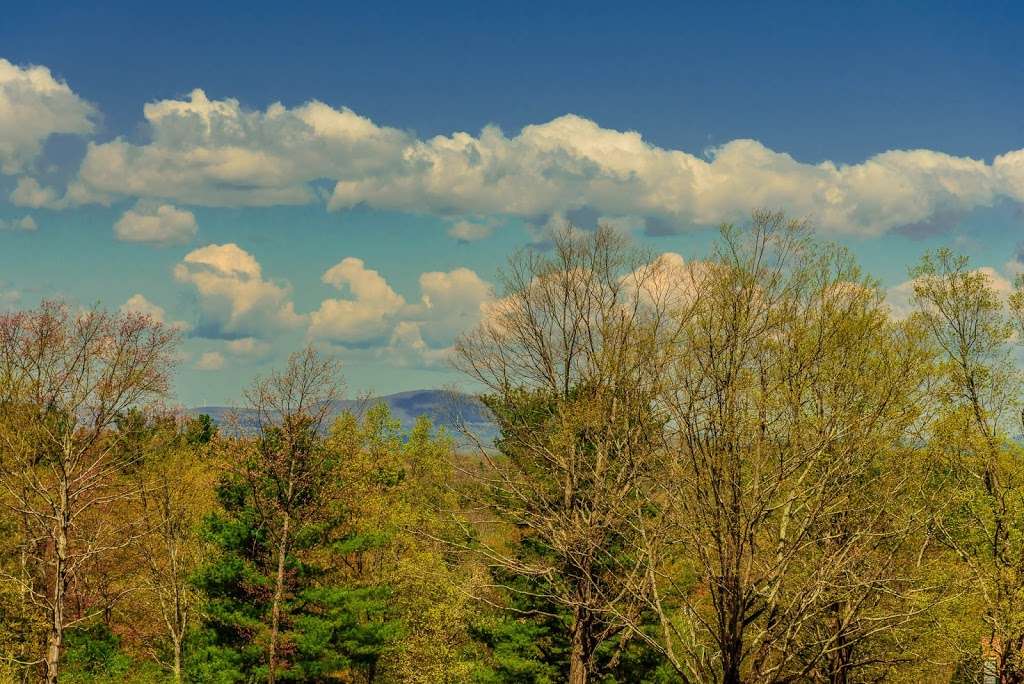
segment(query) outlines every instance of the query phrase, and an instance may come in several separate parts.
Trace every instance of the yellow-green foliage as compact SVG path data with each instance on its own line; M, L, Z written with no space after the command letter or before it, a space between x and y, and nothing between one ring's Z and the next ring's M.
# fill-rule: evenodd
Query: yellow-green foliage
M338 417L331 431L330 443L343 453L339 476L345 484L345 505L350 511L354 537L365 541L347 555L339 570L351 582L385 584L393 593L393 606L404 628L402 637L391 649L381 666L390 681L415 682L463 682L469 669L467 619L473 607L467 604L467 593L459 588L467 581L466 570L457 563L444 540L454 534L453 517L457 512L457 500L449 487L452 482L452 441L443 433L435 434L429 420L421 417L406 436L384 403L371 407L361 421L348 414Z

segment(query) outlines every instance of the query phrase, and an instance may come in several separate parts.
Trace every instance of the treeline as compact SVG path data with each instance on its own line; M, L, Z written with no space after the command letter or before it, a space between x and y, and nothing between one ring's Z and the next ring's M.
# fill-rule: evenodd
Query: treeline
M344 388L338 361L310 348L292 355L284 367L254 381L242 399L255 424L216 426L207 416L183 416L165 408L177 333L141 315L74 310L57 301L0 317L0 682L98 682L750 682L1024 682L1024 408L1017 346L1024 331L1024 292L999 290L987 274L945 250L926 256L913 271L913 311L895 311L844 249L815 240L806 224L760 211L743 230L726 225L711 257L691 262L642 252L611 230L556 232L547 250L526 250L511 257L498 298L454 347L454 363L474 384L501 433L495 445L447 435L423 419L405 432L383 404L333 418L329 410Z

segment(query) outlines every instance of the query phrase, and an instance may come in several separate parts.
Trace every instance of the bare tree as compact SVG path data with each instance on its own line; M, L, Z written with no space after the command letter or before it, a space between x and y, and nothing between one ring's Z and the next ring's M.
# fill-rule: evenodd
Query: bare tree
M899 464L908 431L915 423L927 356L910 332L892 324L876 289L843 250L813 242L807 225L774 212L756 212L749 233L727 226L713 260L691 266L679 287L690 294L692 305L683 309L672 368L663 382L666 413L665 460L672 475L663 478L661 524L645 530L654 610L662 617L664 652L687 680L725 682L846 681L857 662L856 649L872 637L917 615L907 595L913 585L896 558L906 554L908 541L922 531L899 506L907 487L907 471L888 467L887 458Z
M31 602L46 614L48 626L45 652L39 661L45 664L45 682L57 682L65 630L92 615L67 616L67 594L85 566L96 557L127 545L135 534L134 521L100 515L105 509L134 495L133 488L124 476L136 456L122 449L123 444L112 425L127 410L155 400L166 393L176 333L144 316L133 314L112 315L96 309L78 312L59 302L43 302L37 310L0 315L0 500L22 520L27 574L4 579L21 583Z
M494 567L507 575L539 579L541 596L570 613L569 638L571 645L569 682L582 684L592 677L595 650L602 641L622 633L643 607L637 589L644 584L644 559L634 552L651 472L651 457L661 432L654 406L667 305L659 284L663 264L629 248L624 239L607 227L586 235L569 228L553 233L551 253L528 250L515 256L503 276L505 293L478 328L456 344L457 366L486 389L482 398L500 426L499 455L480 445L483 472L471 472L484 495L475 503L538 544L543 552L528 559L499 544L482 540L479 549ZM507 583L508 591L524 591Z

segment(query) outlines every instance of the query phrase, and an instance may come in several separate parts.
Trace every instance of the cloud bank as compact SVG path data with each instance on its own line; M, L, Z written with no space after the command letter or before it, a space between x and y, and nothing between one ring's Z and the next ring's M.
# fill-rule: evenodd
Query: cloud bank
M247 111L236 99L211 100L198 88L185 99L147 103L144 113L152 141L137 145L122 139L90 144L77 176L64 198L65 203L109 202L119 197L155 198L187 204L217 206L260 206L317 202L325 185L327 207L336 212L359 206L453 217L451 237L465 241L486 237L490 227L463 217L503 215L535 220L560 214L634 218L656 233L744 218L754 206L778 207L813 219L823 231L870 235L925 222L934 216L989 205L1000 197L1024 202L1024 150L1010 151L989 162L930 150L896 150L878 154L858 164L804 163L751 139L738 139L699 154L654 146L635 131L616 131L572 113L509 135L490 125L477 135L461 132L425 139L376 123L346 108L337 109L316 100L292 109L276 103L263 111ZM43 206L54 201L45 188L25 186L17 192L23 206Z
M68 189L59 192L27 174L49 136L60 133L90 136L95 130L96 109L43 66L18 66L0 58L0 172L21 176L9 201L23 207L57 209L90 203L106 204L123 199L151 200L158 206L188 205L238 207L325 202L329 210L340 211L361 206L450 217L450 236L463 242L485 238L493 228L486 217L511 216L539 224L553 216L598 216L642 226L655 234L742 219L755 207L781 208L812 219L823 231L871 236L928 224L933 217L954 215L1006 198L1024 203L1024 150L1008 151L989 162L925 149L887 151L855 164L805 163L752 139L739 139L699 153L653 145L638 132L609 129L572 113L510 133L489 125L476 135L462 131L423 140L410 132L381 125L345 107L337 108L316 100L292 108L276 102L263 110L246 109L237 99L211 99L198 87L185 98L150 101L142 109L150 140L139 144L120 137L104 142L92 141Z

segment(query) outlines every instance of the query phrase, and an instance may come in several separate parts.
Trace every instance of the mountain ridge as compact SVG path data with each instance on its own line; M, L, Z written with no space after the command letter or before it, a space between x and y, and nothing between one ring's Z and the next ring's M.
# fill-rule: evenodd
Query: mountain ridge
M424 389L405 391L365 398L335 400L329 412L331 418L347 411L358 415L377 403L385 403L405 430L410 429L418 417L425 416L430 419L435 428L443 428L458 440L465 426L485 442L492 442L497 435L497 428L489 416L486 408L472 395L445 390ZM229 415L235 412L243 428L256 426L252 409L218 405L190 407L187 411L191 415L207 414L219 425L224 425Z

